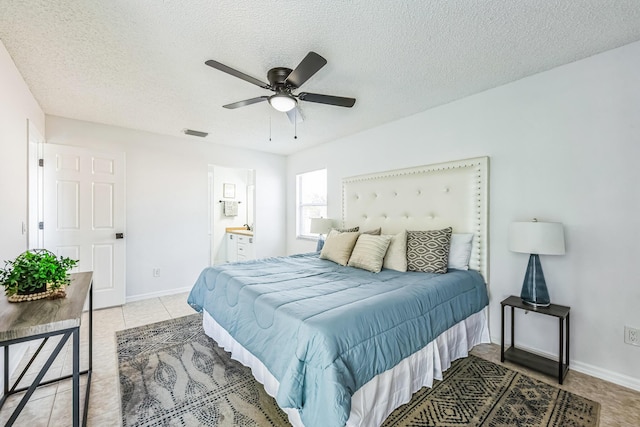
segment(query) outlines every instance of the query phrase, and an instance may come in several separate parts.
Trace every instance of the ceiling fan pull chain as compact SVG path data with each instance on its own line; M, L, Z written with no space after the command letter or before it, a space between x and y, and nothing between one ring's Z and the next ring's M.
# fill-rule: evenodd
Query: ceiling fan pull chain
M269 114L269 141L273 140L271 138L272 129L271 120L271 114Z
M297 107L294 112L294 139L297 139Z

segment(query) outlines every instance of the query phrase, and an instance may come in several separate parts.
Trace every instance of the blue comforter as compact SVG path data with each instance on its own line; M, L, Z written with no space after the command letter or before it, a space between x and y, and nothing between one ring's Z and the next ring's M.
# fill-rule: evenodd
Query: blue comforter
M317 253L229 264L204 269L188 297L189 304L200 312L203 308L232 336L263 363L280 384L276 399L279 406L298 409L305 426L344 426L348 418L352 394L376 375L389 369L433 340L444 331L487 305L488 297L483 279L477 272L454 270L442 275L412 272L402 273L386 269L377 274L319 259Z

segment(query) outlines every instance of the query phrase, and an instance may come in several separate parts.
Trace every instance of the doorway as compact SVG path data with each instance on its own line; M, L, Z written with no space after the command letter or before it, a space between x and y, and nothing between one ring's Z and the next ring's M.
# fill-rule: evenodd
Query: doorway
M225 263L227 259L227 251L225 239L226 228L248 226L254 233L255 239L255 170L243 168L234 168L216 165L209 165L208 169L209 225L210 247L210 265L215 265ZM224 202L237 202L237 215L227 215L224 211Z

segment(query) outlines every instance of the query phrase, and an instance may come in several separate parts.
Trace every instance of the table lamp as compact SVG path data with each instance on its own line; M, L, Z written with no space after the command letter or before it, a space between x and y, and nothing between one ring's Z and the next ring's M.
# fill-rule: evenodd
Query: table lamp
M550 305L550 299L540 261L538 255L563 255L565 251L565 245L563 227L562 223L536 221L535 217L531 222L515 222L510 225L509 236L509 246L511 251L530 254L529 260L521 292L521 298L524 303L537 307L545 307Z
M333 224L333 220L328 218L311 218L310 223L310 232L314 234L318 234L319 236L316 250L320 251L324 245L324 240L323 235L329 233L331 229Z

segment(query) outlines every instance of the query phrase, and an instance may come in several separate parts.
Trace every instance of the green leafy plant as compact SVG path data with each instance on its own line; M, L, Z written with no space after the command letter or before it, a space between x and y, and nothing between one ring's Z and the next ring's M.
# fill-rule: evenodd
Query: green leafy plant
M62 256L58 257L50 251L43 249L37 249L22 253L12 261L5 261L5 267L0 270L0 284L4 286L6 295L11 296L17 294L30 294L45 291L47 288L51 290L58 290L64 285L71 283L67 272L76 265L78 261L68 258Z

